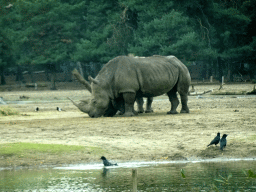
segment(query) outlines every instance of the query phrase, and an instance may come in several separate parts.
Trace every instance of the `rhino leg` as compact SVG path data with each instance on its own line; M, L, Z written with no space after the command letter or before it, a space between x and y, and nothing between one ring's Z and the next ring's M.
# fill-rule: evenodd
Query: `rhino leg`
M180 94L181 98L182 108L180 112L181 113L189 113L189 109L187 105L188 98L187 94L184 95Z
M140 113L143 113L144 111L143 106L144 102L142 97L138 97L137 96L136 101L138 107L138 111L136 112Z
M148 97L147 100L146 109L145 113L152 113L153 111L151 107L151 105L153 101L153 97Z
M109 106L104 115L106 117L112 117L116 114L118 110L115 108L114 109L113 102L111 102L110 101Z
M135 116L134 111L135 94L136 93L129 92L127 93L123 93L123 97L125 106L125 111L124 116Z
M177 96L176 89L173 89L167 93L167 94L169 98L170 103L171 101L171 109L168 113L167 111L167 114L176 114L178 113L177 110L176 110L179 104L179 101Z
M144 102L143 97L138 97L137 96L136 101L138 108L138 113L143 113L144 111L143 106ZM146 113L152 113L153 111L151 107L151 105L153 101L153 97L147 97L147 101L145 114Z
M189 78L182 78L182 80L178 82L177 86L177 90L179 94L180 94L182 107L180 113L189 113L189 109L187 104L188 100L188 94L189 90L190 80Z

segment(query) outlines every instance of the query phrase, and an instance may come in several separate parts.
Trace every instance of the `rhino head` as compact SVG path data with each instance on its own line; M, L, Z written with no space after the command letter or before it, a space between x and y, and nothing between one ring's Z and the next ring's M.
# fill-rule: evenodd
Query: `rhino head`
M81 111L88 114L91 117L99 117L104 115L105 116L114 116L117 110L115 109L114 108L107 93L104 88L103 89L99 81L96 80L89 76L89 81L90 79L91 84L90 84L86 86L91 88L89 89L88 89L91 93L92 94L90 99L80 101L80 103L78 104L71 99L69 98L76 107Z

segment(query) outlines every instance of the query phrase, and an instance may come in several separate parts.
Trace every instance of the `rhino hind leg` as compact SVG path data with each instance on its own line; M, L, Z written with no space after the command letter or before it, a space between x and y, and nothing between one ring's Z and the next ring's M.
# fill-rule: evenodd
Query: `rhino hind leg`
M151 107L153 101L153 97L148 97L147 100L146 109L145 113L152 113L153 111L153 109Z
M140 113L143 113L144 111L143 106L144 102L142 97L138 97L137 96L136 101L138 107L138 111L136 112Z
M177 90L173 89L167 93L167 94L169 98L170 103L171 101L171 109L168 113L167 111L167 114L177 114L178 112L177 113L177 108L179 104L179 102L176 91Z
M144 112L143 106L144 102L143 97L137 97L136 100L136 104L137 102L138 109L137 113L145 113L143 112L148 113L152 113L153 111L151 107L151 105L153 101L153 97L147 97L146 109Z
M134 107L135 97L135 93L129 92L125 93L123 93L123 97L125 106L125 112L123 116L135 116L136 114L134 112Z
M184 94L180 94L181 98L182 108L180 112L181 113L189 113L189 109L187 105L188 97L188 95L186 94L182 95Z
M187 104L188 100L188 96L190 81L189 79L184 79L184 80L179 82L177 86L177 90L179 94L180 94L182 107L180 113L189 113L189 109Z

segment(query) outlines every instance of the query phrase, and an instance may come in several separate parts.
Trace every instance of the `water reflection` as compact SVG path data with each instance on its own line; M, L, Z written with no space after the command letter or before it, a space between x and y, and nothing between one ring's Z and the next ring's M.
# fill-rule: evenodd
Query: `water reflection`
M250 169L255 172L256 161L234 161L230 162L217 162L189 163L179 163L145 164L141 167L137 166L138 174L138 191L214 191L217 189L220 191L256 191L256 179L246 177L242 170L248 171ZM0 191L72 191L131 191L132 187L132 183L131 168L133 164L136 168L137 163L120 163L121 166L107 168L103 168L101 164L89 165L84 165L69 167L69 169L48 169L32 170L28 169L24 170L4 170L0 171ZM181 175L180 169L184 169L185 179ZM84 169L89 167L93 167L96 169Z

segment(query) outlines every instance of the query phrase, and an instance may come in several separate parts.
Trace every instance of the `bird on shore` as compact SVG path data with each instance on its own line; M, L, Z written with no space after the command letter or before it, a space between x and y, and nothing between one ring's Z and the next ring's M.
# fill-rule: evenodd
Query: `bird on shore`
M62 109L58 107L57 108L56 107L57 111L62 111Z
M220 139L220 133L218 132L216 137L211 141L209 145L207 145L207 147L211 145L215 144L215 146L219 143Z
M104 161L103 162L104 166L117 166L117 163L113 164L108 161L103 155L100 159Z
M226 137L229 136L227 134L223 134L222 138L220 140L220 150L224 151L222 150L226 147L227 143Z
M37 111L35 112L39 111L39 107L36 107L35 111Z

